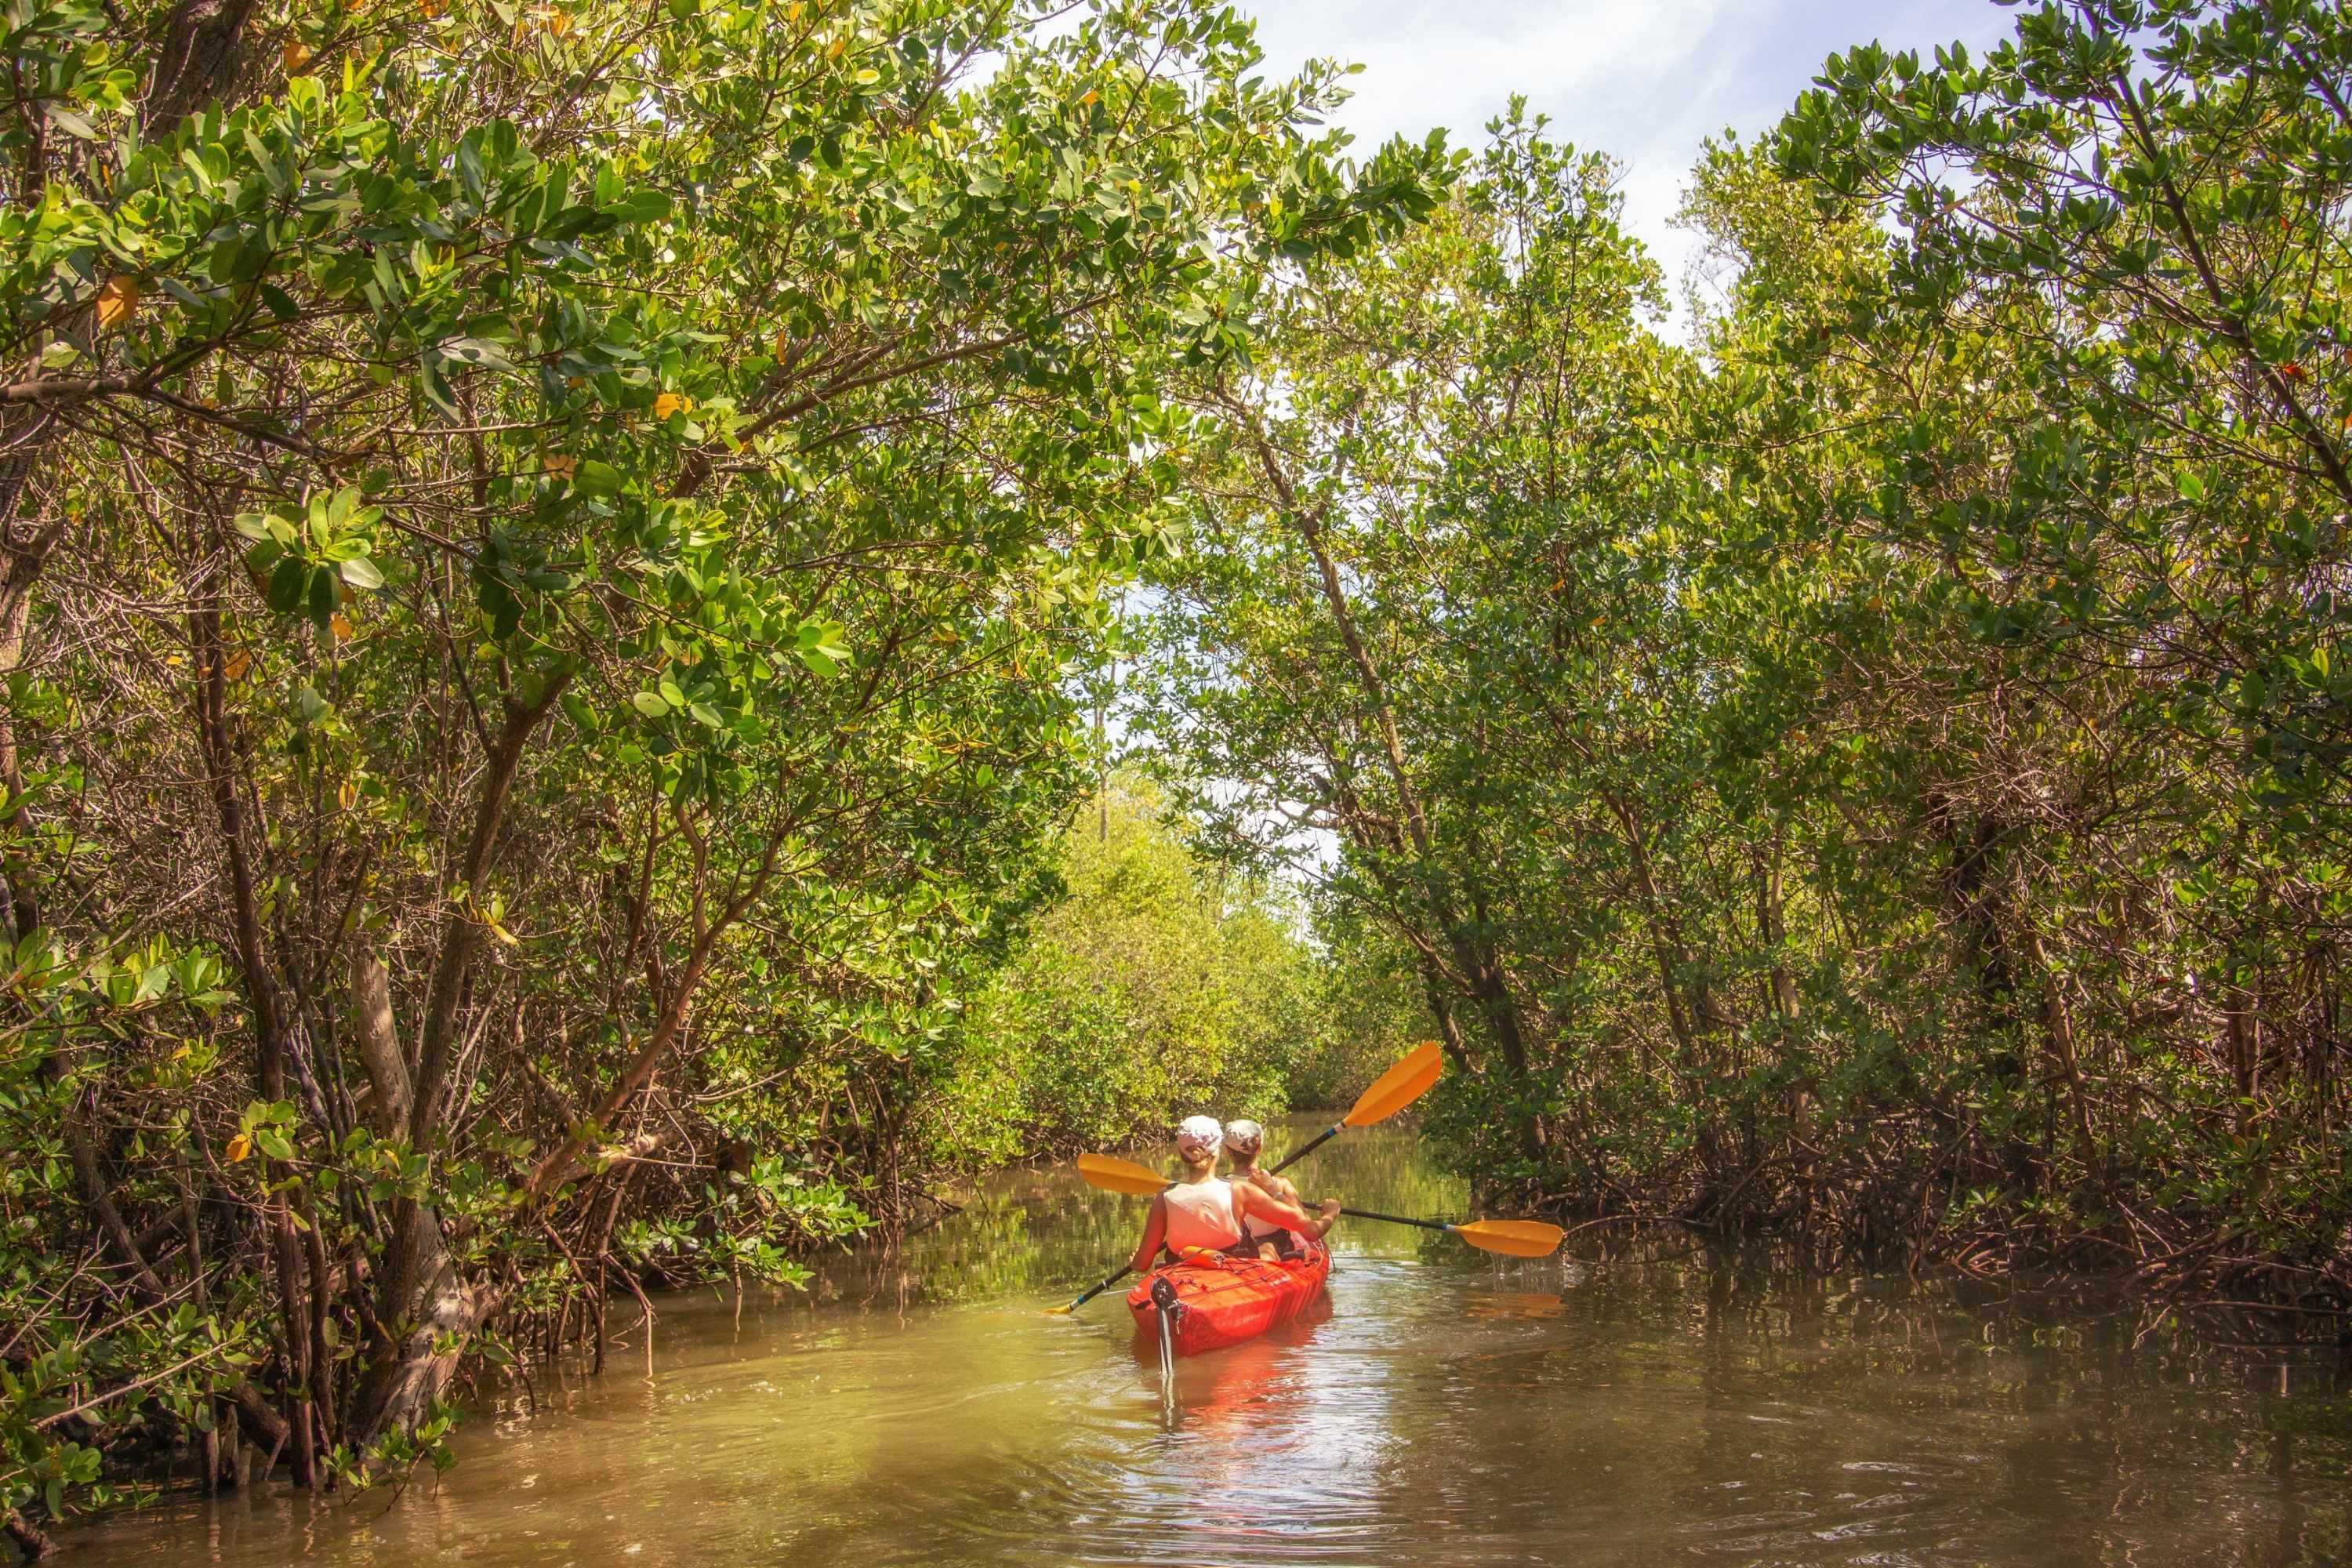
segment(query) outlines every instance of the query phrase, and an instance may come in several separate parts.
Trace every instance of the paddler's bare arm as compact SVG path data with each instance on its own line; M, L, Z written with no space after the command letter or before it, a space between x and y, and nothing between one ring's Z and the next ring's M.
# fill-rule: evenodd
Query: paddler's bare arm
M1166 1229L1166 1205L1163 1197L1155 1197L1151 1204L1139 1244L1130 1261L1130 1269L1139 1274L1149 1272L1161 1249Z
M1296 1205L1303 1207L1297 1189L1287 1178L1268 1171L1257 1171L1251 1176L1254 1182L1273 1195Z
M1339 1215L1340 1205L1337 1199L1325 1199L1319 1215L1311 1215L1297 1205L1276 1196L1253 1184L1244 1183L1233 1187L1237 1206L1248 1216L1270 1222L1318 1238L1327 1234Z

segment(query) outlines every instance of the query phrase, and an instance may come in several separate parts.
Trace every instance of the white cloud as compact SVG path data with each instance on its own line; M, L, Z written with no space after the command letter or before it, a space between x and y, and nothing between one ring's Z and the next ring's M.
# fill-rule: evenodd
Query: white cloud
M1984 0L1258 0L1254 7L1270 69L1288 70L1317 55L1363 63L1355 98L1336 116L1367 151L1400 132L1418 140L1432 126L1447 126L1456 145L1479 145L1485 125L1516 91L1553 120L1556 138L1623 161L1628 224L1665 266L1675 298L1694 244L1670 224L1703 139L1729 126L1748 136L1770 127L1811 82L1828 53L1870 39L1925 52L1957 37L1977 49L2010 33L2015 15Z
M1365 126L1416 133L1435 123L1470 133L1499 109L1510 90L1541 86L1559 98L1608 92L1629 75L1673 68L1717 24L1730 0L1597 0L1573 6L1528 0L1401 5L1392 0L1274 0L1258 11L1260 37L1270 58L1288 63L1319 53L1367 65L1348 118Z

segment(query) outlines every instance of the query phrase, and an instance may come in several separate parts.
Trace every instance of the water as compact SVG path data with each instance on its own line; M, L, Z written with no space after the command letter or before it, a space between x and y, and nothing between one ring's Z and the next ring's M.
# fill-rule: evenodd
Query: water
M1979 1287L1876 1279L1799 1279L1668 1241L1596 1263L1597 1236L1578 1237L1563 1259L1505 1263L1405 1228L1343 1221L1328 1311L1250 1344L1181 1363L1172 1417L1117 1292L1066 1320L1040 1315L1124 1258L1141 1205L1087 1191L1061 1175L1011 1172L968 1197L965 1211L901 1247L836 1258L809 1295L745 1304L673 1297L647 1338L622 1307L604 1377L550 1377L532 1402L503 1398L462 1434L458 1468L391 1496L319 1503L291 1492L169 1502L74 1533L75 1563L422 1565L1022 1563L2235 1564L2273 1568L2352 1561L2352 1391L2327 1352L2200 1341L2144 1309L2099 1312L2004 1302ZM1391 1212L1460 1214L1463 1198L1399 1131L1352 1131L1301 1166L1309 1186Z

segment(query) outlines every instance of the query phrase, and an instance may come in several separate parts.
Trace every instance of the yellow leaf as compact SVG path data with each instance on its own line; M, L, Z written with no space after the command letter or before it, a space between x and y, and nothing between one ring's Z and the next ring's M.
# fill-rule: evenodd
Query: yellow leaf
M223 673L226 679L233 681L241 679L250 666L250 655L241 650L228 657L224 666Z
M283 46L282 59L285 69L289 75L299 72L312 58L312 51L307 45L299 40L289 40Z
M1091 106L1097 101L1098 92L1090 89L1084 94L1079 100L1082 106Z
M252 1151L252 1142L249 1136L241 1132L233 1138L226 1147L226 1161L232 1164L239 1163L248 1157Z
M97 322L103 329L127 324L135 312L142 292L138 280L127 275L114 275L102 286L96 301Z
M838 59L845 51L846 43L845 37L837 36L833 39L826 51L828 60Z
M787 8L786 16L788 23L797 22L804 12L804 5L802 0L794 0Z
M551 37L566 37L572 29L572 19L568 13L557 8L549 7L543 16L543 26Z
M690 412L694 405L693 400L680 394L666 392L657 396L654 405L655 418L665 421L674 414Z
M578 462L577 457L566 454L550 454L545 460L545 471L551 475L568 480L575 477Z
M444 9L441 0L421 0L419 10L423 17L428 20L437 18Z

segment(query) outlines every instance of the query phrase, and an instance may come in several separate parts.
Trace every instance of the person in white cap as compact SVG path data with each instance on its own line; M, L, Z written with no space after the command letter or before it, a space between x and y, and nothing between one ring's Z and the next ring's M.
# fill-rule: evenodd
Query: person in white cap
M1303 1209L1303 1203L1296 1186L1283 1175L1257 1167L1265 1139L1261 1125L1251 1120L1234 1120L1223 1126L1223 1145L1234 1164L1228 1180L1234 1184L1254 1186L1282 1201ZM1270 1261L1302 1255L1310 1239L1304 1234L1288 1227L1255 1223L1244 1219L1242 1248Z
M1192 1249L1223 1252L1240 1247L1245 1221L1254 1219L1319 1239L1337 1222L1339 1201L1328 1199L1319 1216L1311 1216L1297 1205L1250 1184L1230 1184L1214 1174L1224 1134L1213 1118L1195 1114L1180 1124L1175 1143L1185 1171L1168 1190L1153 1200L1131 1267L1140 1275L1156 1265L1164 1249L1171 1258L1181 1259Z

